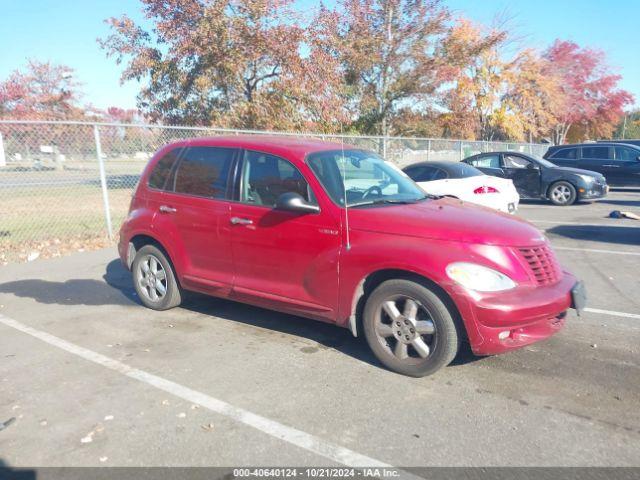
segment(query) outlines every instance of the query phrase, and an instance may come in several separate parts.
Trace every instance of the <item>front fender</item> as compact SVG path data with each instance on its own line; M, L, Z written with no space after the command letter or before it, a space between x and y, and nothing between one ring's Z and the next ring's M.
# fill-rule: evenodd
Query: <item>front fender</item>
M461 316L470 337L475 333L476 327L470 311L468 296L462 288L450 280L446 274L446 265L456 261L474 262L494 268L507 274L517 282L525 283L530 281L527 271L523 267L520 261L510 249L503 247L437 240L370 232L351 231L351 248L342 252L340 262L340 281L337 324L344 327L349 326L354 333L356 305L363 292L364 282L373 274L386 270L397 270L419 276L439 286L451 299Z

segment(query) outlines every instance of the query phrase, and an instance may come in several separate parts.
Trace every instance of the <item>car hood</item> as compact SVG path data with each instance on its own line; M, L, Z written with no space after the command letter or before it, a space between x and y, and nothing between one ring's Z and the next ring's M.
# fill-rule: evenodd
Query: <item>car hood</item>
M581 175L585 175L590 176L597 178L604 178L604 176L597 172L581 169L570 167L563 167L559 166L552 169L554 170Z
M350 229L424 238L429 239L480 244L508 246L531 246L543 244L546 240L538 229L524 220L488 208L449 198L443 198L435 200L426 200L414 204L398 205L387 205L353 208L349 209L349 223Z

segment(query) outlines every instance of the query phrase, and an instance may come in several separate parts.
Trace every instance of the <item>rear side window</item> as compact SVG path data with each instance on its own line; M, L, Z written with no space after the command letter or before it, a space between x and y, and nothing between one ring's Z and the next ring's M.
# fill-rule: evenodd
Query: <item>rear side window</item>
M552 159L562 159L575 160L577 157L577 148L564 148L558 150L552 154L549 158Z
M615 151L615 159L619 161L630 161L637 160L640 156L640 150L637 150L626 147L619 147L614 147Z
M474 167L485 168L500 168L500 162L499 155L489 155L485 156L471 160L470 162Z
M222 199L226 197L229 174L236 150L231 148L207 147L189 147L184 150L174 178L174 192L210 198Z
M609 159L609 147L595 146L591 147L582 147L582 158L591 159L600 159L605 160Z
M164 155L155 165L148 179L148 186L153 189L164 190L167 186L167 181L171 173L171 171L178 157L180 149L173 149Z

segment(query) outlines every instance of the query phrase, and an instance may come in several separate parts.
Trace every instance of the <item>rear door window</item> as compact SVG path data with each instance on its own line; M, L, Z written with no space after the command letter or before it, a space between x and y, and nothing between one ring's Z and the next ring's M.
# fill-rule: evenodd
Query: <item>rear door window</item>
M232 148L210 147L189 147L183 151L173 182L173 190L178 193L217 199L223 199L227 197L229 175L235 154L237 150Z
M591 146L587 147L582 147L582 158L585 159L608 160L610 157L609 147L601 146Z

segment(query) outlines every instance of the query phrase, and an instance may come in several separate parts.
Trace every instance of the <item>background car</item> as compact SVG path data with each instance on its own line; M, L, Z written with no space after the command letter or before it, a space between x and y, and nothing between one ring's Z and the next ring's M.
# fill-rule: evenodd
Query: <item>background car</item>
M490 176L470 165L460 162L435 161L418 163L406 167L403 171L426 192L432 195L454 197L461 200L485 206L508 213L512 213L516 211L519 201L519 195L512 181L508 179Z
M521 198L534 199L549 199L553 204L563 206L570 205L579 200L588 200L604 197L608 192L607 183L603 175L592 171L560 167L549 161L539 157L517 152L505 151L484 153L466 158L464 162L474 166L486 174L512 180Z
M598 172L605 176L608 184L612 186L640 186L640 147L632 144L625 144L614 142L599 142L595 143L553 146L544 154L545 158L560 166L575 167Z
M599 140L596 142L601 143L613 143L620 144L620 143L624 144L633 145L639 147L640 147L640 139L621 139L617 140Z

